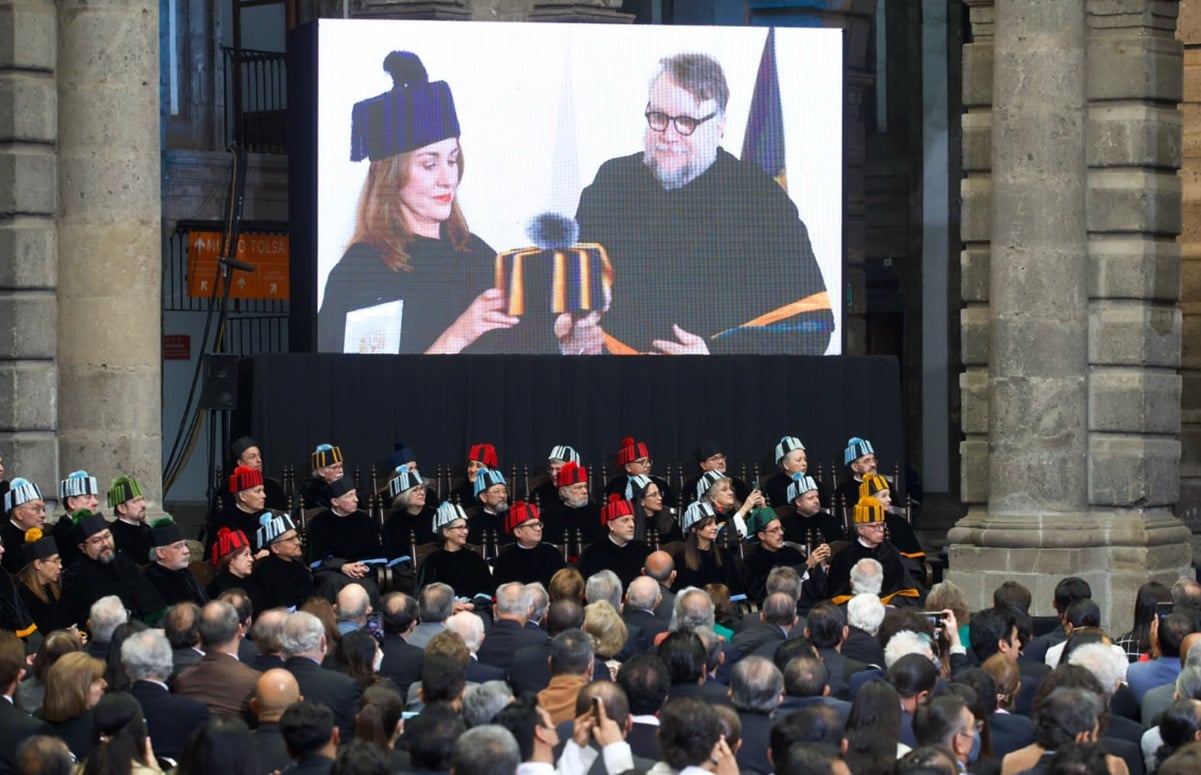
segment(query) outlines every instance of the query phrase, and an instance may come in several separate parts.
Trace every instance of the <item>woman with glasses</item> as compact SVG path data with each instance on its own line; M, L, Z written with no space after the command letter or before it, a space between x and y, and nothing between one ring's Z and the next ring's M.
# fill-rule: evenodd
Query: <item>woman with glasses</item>
M61 588L59 583L63 567L55 539L49 535L44 535L39 528L31 528L25 532L25 543L19 547L12 547L11 551L21 553L25 560L25 566L16 574L17 588L21 599L40 632L47 633L64 629L75 622L70 622L61 602Z
M392 90L354 104L351 131L351 161L369 159L370 165L359 199L354 232L347 250L329 276L319 317L319 342L321 351L370 352L385 345L346 329L357 311L377 329L384 314L397 338L395 353L459 353L486 333L515 325L520 320L505 313L505 292L490 288L496 252L469 229L456 194L464 172L459 122L451 90L446 81L430 81L422 61L411 51L393 51L382 64L393 80Z
M764 496L758 489L752 491L744 501L739 502L736 496L732 478L719 471L713 470L703 474L698 481L696 487L696 498L709 503L720 520L731 522L738 531L740 537L747 537L751 534L747 530L746 520L752 509L766 506Z
M646 475L635 475L629 477L626 490L626 499L632 503L635 517L635 540L647 541L648 531L654 531L657 535L659 543L665 543L682 541L684 537L671 510L665 506L663 492L658 483Z
M485 610L495 588L489 567L478 552L466 548L468 528L467 518L462 507L445 501L438 507L433 520L433 528L443 542L442 548L431 553L421 565L418 571L417 588L421 589L431 583L440 582L452 586L459 601L455 606L456 612L463 610Z
M494 562L493 582L496 587L515 580L525 584L537 582L548 588L553 576L566 565L562 552L557 546L543 542L544 527L538 506L517 500L505 515L505 529L517 542L505 548Z

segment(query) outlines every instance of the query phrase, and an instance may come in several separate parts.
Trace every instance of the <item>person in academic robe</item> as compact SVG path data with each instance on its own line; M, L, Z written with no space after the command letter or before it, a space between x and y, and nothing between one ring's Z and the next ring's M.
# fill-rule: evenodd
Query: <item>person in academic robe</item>
M544 526L544 539L573 546L574 536L578 530L581 544L585 546L604 537L606 532L599 519L599 506L592 502L589 493L589 480L588 469L573 463L568 463L560 468L556 482L558 486L558 498L555 502L541 506L541 513Z
M62 572L62 562L54 537L43 533L40 529L32 528L26 532L24 544L6 551L21 552L26 563L15 578L20 597L38 629L43 635L68 627L75 622L68 621L63 607L60 580Z
M633 504L618 495L613 495L601 510L601 522L606 526L608 533L606 537L589 545L584 551L580 564L581 573L587 578L603 570L611 570L620 578L623 590L640 575L647 556L651 550L644 542L635 539L635 520Z
M75 541L82 555L63 572L63 599L70 621L82 625L87 622L92 604L103 596L118 595L130 613L130 618L139 619L153 626L168 608L156 588L143 574L132 558L116 551L112 533L104 516L81 510L73 515L75 526Z
M461 483L452 490L447 499L451 502L461 506L465 509L471 508L476 502L475 493L475 485L478 474L485 469L495 469L499 467L498 455L494 445L486 443L480 443L470 446L465 465L465 477Z
M443 538L443 547L428 556L418 570L418 589L435 582L446 583L454 589L457 597L471 610L486 610L495 588L490 570L479 553L466 548L468 524L467 518L461 507L447 501L438 507L432 526Z
M358 509L357 489L350 480L344 477L331 482L327 489L331 508L314 515L308 523L308 546L310 566L314 569L314 581L318 595L333 599L341 588L351 583L359 583L367 590L373 601L378 601L379 594L377 581L378 565L386 564L378 524L367 513Z
M243 436L231 442L229 450L232 463L230 470L240 466L265 472L263 455L259 443L249 436ZM287 510L289 505L281 483L277 480L267 476L264 472L263 481L265 500L265 507L275 510Z
M254 559L248 537L241 531L223 527L218 531L210 553L215 572L205 591L211 599L216 599L227 590L237 588L251 593L250 586L253 582ZM251 594L252 601L255 596Z
M95 513L100 513L99 491L97 480L85 471L74 471L59 483L60 502L64 509L64 514L60 516L54 526L52 533L56 540L65 567L69 566L79 555L73 536L73 523L70 516L82 509ZM132 555L137 563L144 564L148 561L148 548L139 556ZM143 522L145 509L143 500L142 505ZM118 544L118 550L123 548Z
M821 588L826 587L822 565L829 558L830 548L825 544L812 546L808 555L797 548L786 543L784 531L780 519L772 509L764 507L755 510L748 521L749 532L758 539L759 544L745 559L746 580L748 598L760 604L767 596L766 584L768 576L774 568L782 566L793 567L805 581L822 575Z
M32 528L43 529L46 517L45 502L37 485L19 476L12 481L9 491L4 494L4 512L7 518L0 530L0 538L7 547L16 550L23 544L26 531ZM25 563L21 551L12 551L0 560L0 566L10 574L16 574Z
M874 497L885 505L885 520L887 540L894 546L905 560L906 567L914 577L924 579L925 553L902 509L893 505L890 482L883 476L878 474L865 474L859 488L859 498Z
M623 468L622 472L608 481L603 492L606 497L613 494L625 495L629 478L638 475L648 476L659 486L665 505L669 508L674 508L677 504L675 495L665 479L651 474L653 463L647 442L637 441L632 437L623 437L617 454L618 464Z
M878 462L872 441L858 437L852 437L847 443L844 453L844 465L846 469L847 477L835 490L834 506L836 515L839 507L850 510L859 502L859 487L867 475L877 473Z
M801 440L794 436L782 436L774 449L774 456L779 470L764 482L764 491L772 507L788 504L787 491L795 476L807 474L807 451Z
M709 503L705 501L696 501L685 510L680 525L686 536L683 548L674 559L677 572L675 587L682 588L693 586L703 589L707 584L723 584L729 588L732 595L744 594L744 584L729 552L718 543L720 527L717 516Z
M505 530L516 541L503 550L494 562L493 581L497 588L506 583L516 581L523 583L539 582L545 587L549 587L551 577L566 565L561 548L541 541L544 530L539 510L535 505L517 500L506 514Z
M879 595L884 604L901 605L917 603L921 595L917 586L907 570L897 549L885 540L885 509L883 504L870 496L859 501L852 516L857 537L831 559L828 577L828 593L837 605L849 600L852 593L850 582L850 571L860 559L874 558L883 567L883 579Z
M765 506L765 498L759 490L752 491L745 501L737 501L732 479L721 471L713 470L704 473L699 479L696 486L696 500L708 502L720 521L729 524L737 531L740 538L745 538L748 534L746 520L753 508Z
M635 520L635 538L650 543L652 538L658 544L683 541L684 537L672 511L664 505L662 492L657 482L644 475L629 476L625 497L633 505Z
M146 578L155 588L168 606L183 602L191 602L202 606L209 600L207 595L188 567L191 561L190 549L181 529L169 516L155 521L152 526L153 560L144 570Z
M145 499L139 484L134 478L127 476L120 476L113 481L107 493L107 502L116 519L109 524L117 550L126 554L140 565L144 565L150 561L150 554L152 547L151 529L147 521L147 508ZM64 556L64 564L69 559Z
M259 553L266 552L266 556L256 563L253 571L251 592L254 611L260 612L279 607L296 610L314 594L314 585L311 571L303 559L303 550L299 534L291 518L286 513L267 511L260 516L260 526L256 532L256 545Z
M578 466L582 464L581 457L574 447L564 444L559 444L552 447L548 455L546 473L538 477L534 486L527 495L526 500L541 509L558 500L558 487L556 482L558 472L566 463L571 462Z
M394 469L393 475L387 485L392 504L393 512L385 523L382 532L384 554L390 562L406 557L413 558L413 544L420 545L436 542L437 538L431 528L435 509L428 505L429 491L422 476L417 470L401 464Z
M266 510L266 495L262 470L242 466L235 468L229 478L229 488L230 496L223 511L214 518L209 530L206 551L210 553L217 534L222 528L241 531L249 537L260 527L260 517Z
M788 502L795 511L788 513L781 517L785 540L799 545L812 546L846 540L846 533L843 521L822 509L818 482L813 478L800 473L788 486L787 494Z
M474 499L472 503L475 507L469 515L468 543L483 547L486 538L502 544L510 543L512 539L504 529L505 515L510 508L509 501L510 493L508 484L502 472L497 469L486 469L478 472L474 485Z
M700 473L685 481L682 487L682 497L686 499L696 492L697 485L702 475L710 471L716 471L730 476L736 500L740 502L746 501L752 489L741 479L728 474L727 459L721 443L714 439L706 439L696 446L693 452L694 457L700 469Z
M300 488L304 508L329 507L328 485L344 476L344 459L340 447L327 443L321 443L316 446L311 456L311 475L302 480Z

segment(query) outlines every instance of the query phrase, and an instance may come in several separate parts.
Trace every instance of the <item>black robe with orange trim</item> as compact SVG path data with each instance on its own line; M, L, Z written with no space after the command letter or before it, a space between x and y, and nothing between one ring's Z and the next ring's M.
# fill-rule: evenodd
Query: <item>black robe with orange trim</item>
M577 213L581 242L602 244L614 267L613 300L602 321L609 353L650 352L653 339L674 339L672 324L705 339L711 353L823 354L835 328L828 295L806 228L793 201L767 173L719 148L715 162L694 180L679 189L665 190L642 161L642 152L604 162L593 181L582 193Z
M828 573L828 593L836 604L844 604L851 594L850 583L850 571L859 560L869 558L877 560L882 565L884 577L880 593L881 600L887 604L904 605L906 600L915 603L920 599L921 593L903 563L902 556L892 544L884 542L871 549L857 539L849 542L847 546L836 554L831 561Z

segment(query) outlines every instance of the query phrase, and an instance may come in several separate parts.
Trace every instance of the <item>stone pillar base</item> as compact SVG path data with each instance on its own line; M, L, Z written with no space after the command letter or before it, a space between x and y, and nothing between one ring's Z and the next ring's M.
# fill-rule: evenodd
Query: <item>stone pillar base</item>
M1101 609L1103 626L1114 635L1123 633L1131 626L1136 592L1145 581L1156 580L1169 585L1191 570L1190 531L1166 509L1094 511L1075 514L990 515L982 509L974 509L949 532L949 569L946 578L964 589L971 611L992 606L992 591L1008 579L1029 587L1033 596L1032 615L1053 615L1054 586L1065 576L1078 576L1088 582Z
M354 18L376 18L434 20L465 20L471 18L472 12L471 8L464 4L453 0L446 1L432 0L425 2L406 2L402 0L365 0L352 5L350 16Z
M619 10L580 3L568 4L555 4L534 5L528 17L528 21L551 22L611 23L626 24L632 23L635 18L634 14L623 13Z

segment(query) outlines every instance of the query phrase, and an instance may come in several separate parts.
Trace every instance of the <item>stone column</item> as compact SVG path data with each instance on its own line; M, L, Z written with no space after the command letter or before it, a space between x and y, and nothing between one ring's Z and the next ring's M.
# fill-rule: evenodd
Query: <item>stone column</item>
M1177 38L1185 45L1183 95L1181 109L1183 120L1183 154L1181 171L1183 204L1182 232L1179 240L1182 253L1182 349L1181 372L1183 382L1181 490L1176 514L1192 529L1195 553L1201 546L1201 0L1181 0Z
M57 283L55 211L57 200L56 144L57 136L55 76L56 62L56 24L54 3L49 0L0 0L0 131L0 449L8 480L20 475L37 483L50 498L57 489L58 451L55 435L58 419L56 353L57 307L55 293Z
M138 478L153 512L161 511L161 290L159 52L158 2L151 0L60 0L58 4L59 200L59 301L58 334L60 455L64 472L84 466L106 485L115 475L128 474Z
M1169 513L1177 495L1179 407L1179 315L1172 278L1179 269L1179 256L1169 238L1179 231L1179 189L1171 172L1179 165L1179 123L1173 106L1179 95L1180 49L1172 38L1176 3L1127 0L1049 3L1032 0L996 0L995 11L983 0L969 2L977 43L965 48L964 186L963 327L965 373L961 382L964 403L963 492L971 511L950 533L951 577L967 589L973 607L987 605L992 588L1007 577L1022 581L1034 592L1035 613L1049 613L1054 585L1065 575L1079 575L1091 583L1107 624L1121 629L1130 621L1134 592L1149 577L1171 581L1190 564L1187 532ZM991 70L991 94L982 86L984 69ZM990 53L983 49L988 31L996 32Z

